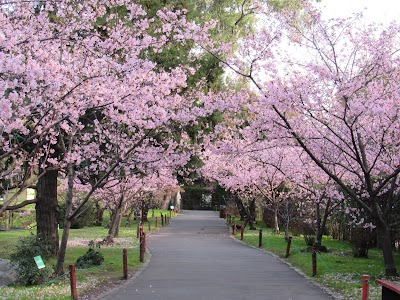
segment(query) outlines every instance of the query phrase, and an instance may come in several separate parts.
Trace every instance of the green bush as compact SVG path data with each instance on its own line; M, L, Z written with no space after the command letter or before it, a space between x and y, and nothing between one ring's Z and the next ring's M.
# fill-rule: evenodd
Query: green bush
M358 226L351 229L351 234L350 241L353 254L354 257L359 257L368 258L368 252L371 247L373 244L374 240L376 240L376 233L374 230L366 229L362 227Z
M90 207L86 209L75 219L71 221L71 229L78 229L90 226L94 226L96 219L96 211L94 207ZM59 206L59 214L58 221L60 228L62 228L64 224L65 212L65 203L61 203Z
M92 240L89 244L89 248L87 252L82 256L79 257L76 262L76 267L81 269L83 268L87 268L92 266L101 265L104 260L104 259L103 255L99 252L94 250L94 243ZM97 247L100 247L99 243Z
M32 234L31 236L21 238L17 243L15 252L11 256L11 262L17 266L17 270L16 270L18 279L17 283L25 286L32 285L37 285L42 283L47 282L53 273L53 269L48 266L39 270L34 260L34 257L40 255L44 261L50 257L51 257L51 248L38 241L35 235Z

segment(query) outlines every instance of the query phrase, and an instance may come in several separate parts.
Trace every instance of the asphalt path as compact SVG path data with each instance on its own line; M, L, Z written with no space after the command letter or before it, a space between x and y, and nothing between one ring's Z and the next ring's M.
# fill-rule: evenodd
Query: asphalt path
M101 299L117 300L122 299L157 299L161 300L220 299L307 300L332 300L333 298L277 258L263 251L245 245L231 238L226 224L215 212L199 211L183 211L179 216L171 221L170 225L159 230L148 238L147 243L152 255L150 263L138 277L119 288L101 297Z

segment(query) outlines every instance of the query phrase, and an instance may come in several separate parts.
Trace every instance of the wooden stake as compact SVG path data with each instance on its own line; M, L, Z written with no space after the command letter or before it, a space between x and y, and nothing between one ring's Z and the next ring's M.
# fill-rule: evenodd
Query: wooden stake
M260 228L259 233L259 246L257 246L261 248L262 246L262 231Z
M290 255L290 250L292 238L290 235L287 242L286 254L286 258L288 258Z
M317 274L317 267L316 254L316 250L313 246L312 251L312 276L316 276Z
M78 299L77 292L76 278L75 265L69 265L70 275L70 280L71 292L71 296L73 300L77 300Z
M127 254L127 250L125 247L123 250L123 279L127 279L128 277L128 269Z
M369 284L370 276L368 275L363 275L362 278L362 296L361 300L368 300L369 292Z

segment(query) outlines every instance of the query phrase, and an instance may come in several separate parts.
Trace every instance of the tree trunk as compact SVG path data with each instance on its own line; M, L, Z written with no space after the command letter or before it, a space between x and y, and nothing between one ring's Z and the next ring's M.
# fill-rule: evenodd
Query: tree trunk
M5 231L8 231L10 229L9 220L9 216L10 212L7 210L5 210L4 213L5 229Z
M275 201L274 200L273 207L273 221L274 229L274 233L279 234L280 232L278 216L278 210L279 206L277 202Z
M254 226L255 220L256 211L255 198L250 201L250 202L248 214L248 218L249 222L250 230L254 230L257 228Z
M148 222L148 215L149 203L148 203L144 200L142 200L141 203L142 207L141 208L142 212L141 213L141 220L142 224L145 224L143 223Z
M127 219L125 223L125 227L130 226L133 217L135 212L135 208L132 207L130 210L129 215L128 213Z
M72 165L70 163L68 166L68 186L66 198L65 211L63 231L60 247L58 255L57 262L55 270L56 275L60 275L64 273L64 269L63 269L66 252L67 246L72 220L70 220L69 216L72 210L73 189L75 173Z
M242 201L236 196L233 196L238 210L241 218L240 220L243 221L246 219L250 219L249 218L248 214L244 206Z
M105 238L105 242L108 243L112 243L114 238L118 236L120 226L123 212L123 203L124 197L122 194L121 196L116 207L113 211L111 218L110 226L109 229L107 237Z
M70 230L71 225L71 221L67 218L64 220L64 224L62 237L56 265L55 272L56 275L60 275L64 273L64 263L66 252L67 246Z
M263 207L263 218L262 216L263 222L266 224L264 225L268 227L270 223L269 221L270 213L270 209L266 207Z
M390 230L386 223L381 224L377 225L377 229L379 237L379 239L382 249L384 260L386 275L389 276L398 276L398 275L393 254L392 244L391 241Z
M96 215L95 226L102 226L103 220L103 216L105 209L105 208L101 206L99 202L96 202Z
M322 248L322 239L323 235L330 212L330 203L331 203L330 199L329 199L326 204L323 216L321 220L320 211L320 207L319 203L315 204L317 205L317 231L316 236L315 247L319 250L323 249Z
M59 248L58 223L57 220L59 210L57 198L57 182L58 170L47 170L39 179L37 185L36 219L37 227L37 238L44 244L49 245L51 249L51 253L55 256L58 254Z

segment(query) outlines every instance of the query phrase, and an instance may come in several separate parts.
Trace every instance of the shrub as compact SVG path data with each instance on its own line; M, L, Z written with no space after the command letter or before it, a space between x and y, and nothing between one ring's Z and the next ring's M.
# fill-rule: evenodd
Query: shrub
M37 240L36 236L32 234L31 236L21 238L17 243L16 250L11 256L11 262L17 266L16 274L17 272L17 283L25 286L32 285L37 285L48 281L53 273L53 269L46 265L46 268L38 269L33 257L40 255L44 261L51 257L51 247L44 244Z
M373 230L371 233L371 230L360 227L356 227L351 229L351 234L350 241L354 257L361 257L368 258L368 251L371 246L376 238L376 234Z
M96 211L94 207L90 207L86 209L78 216L78 217L72 220L71 225L71 229L78 229L89 226L94 226L96 219ZM63 227L65 215L65 203L61 203L59 207L59 215L58 222L61 228Z
M99 252L94 250L94 242L90 240L89 244L89 248L87 252L82 256L79 257L76 262L76 267L81 269L83 268L87 268L92 266L101 265L101 264L104 260L104 259L103 255ZM100 248L100 243L96 245Z

